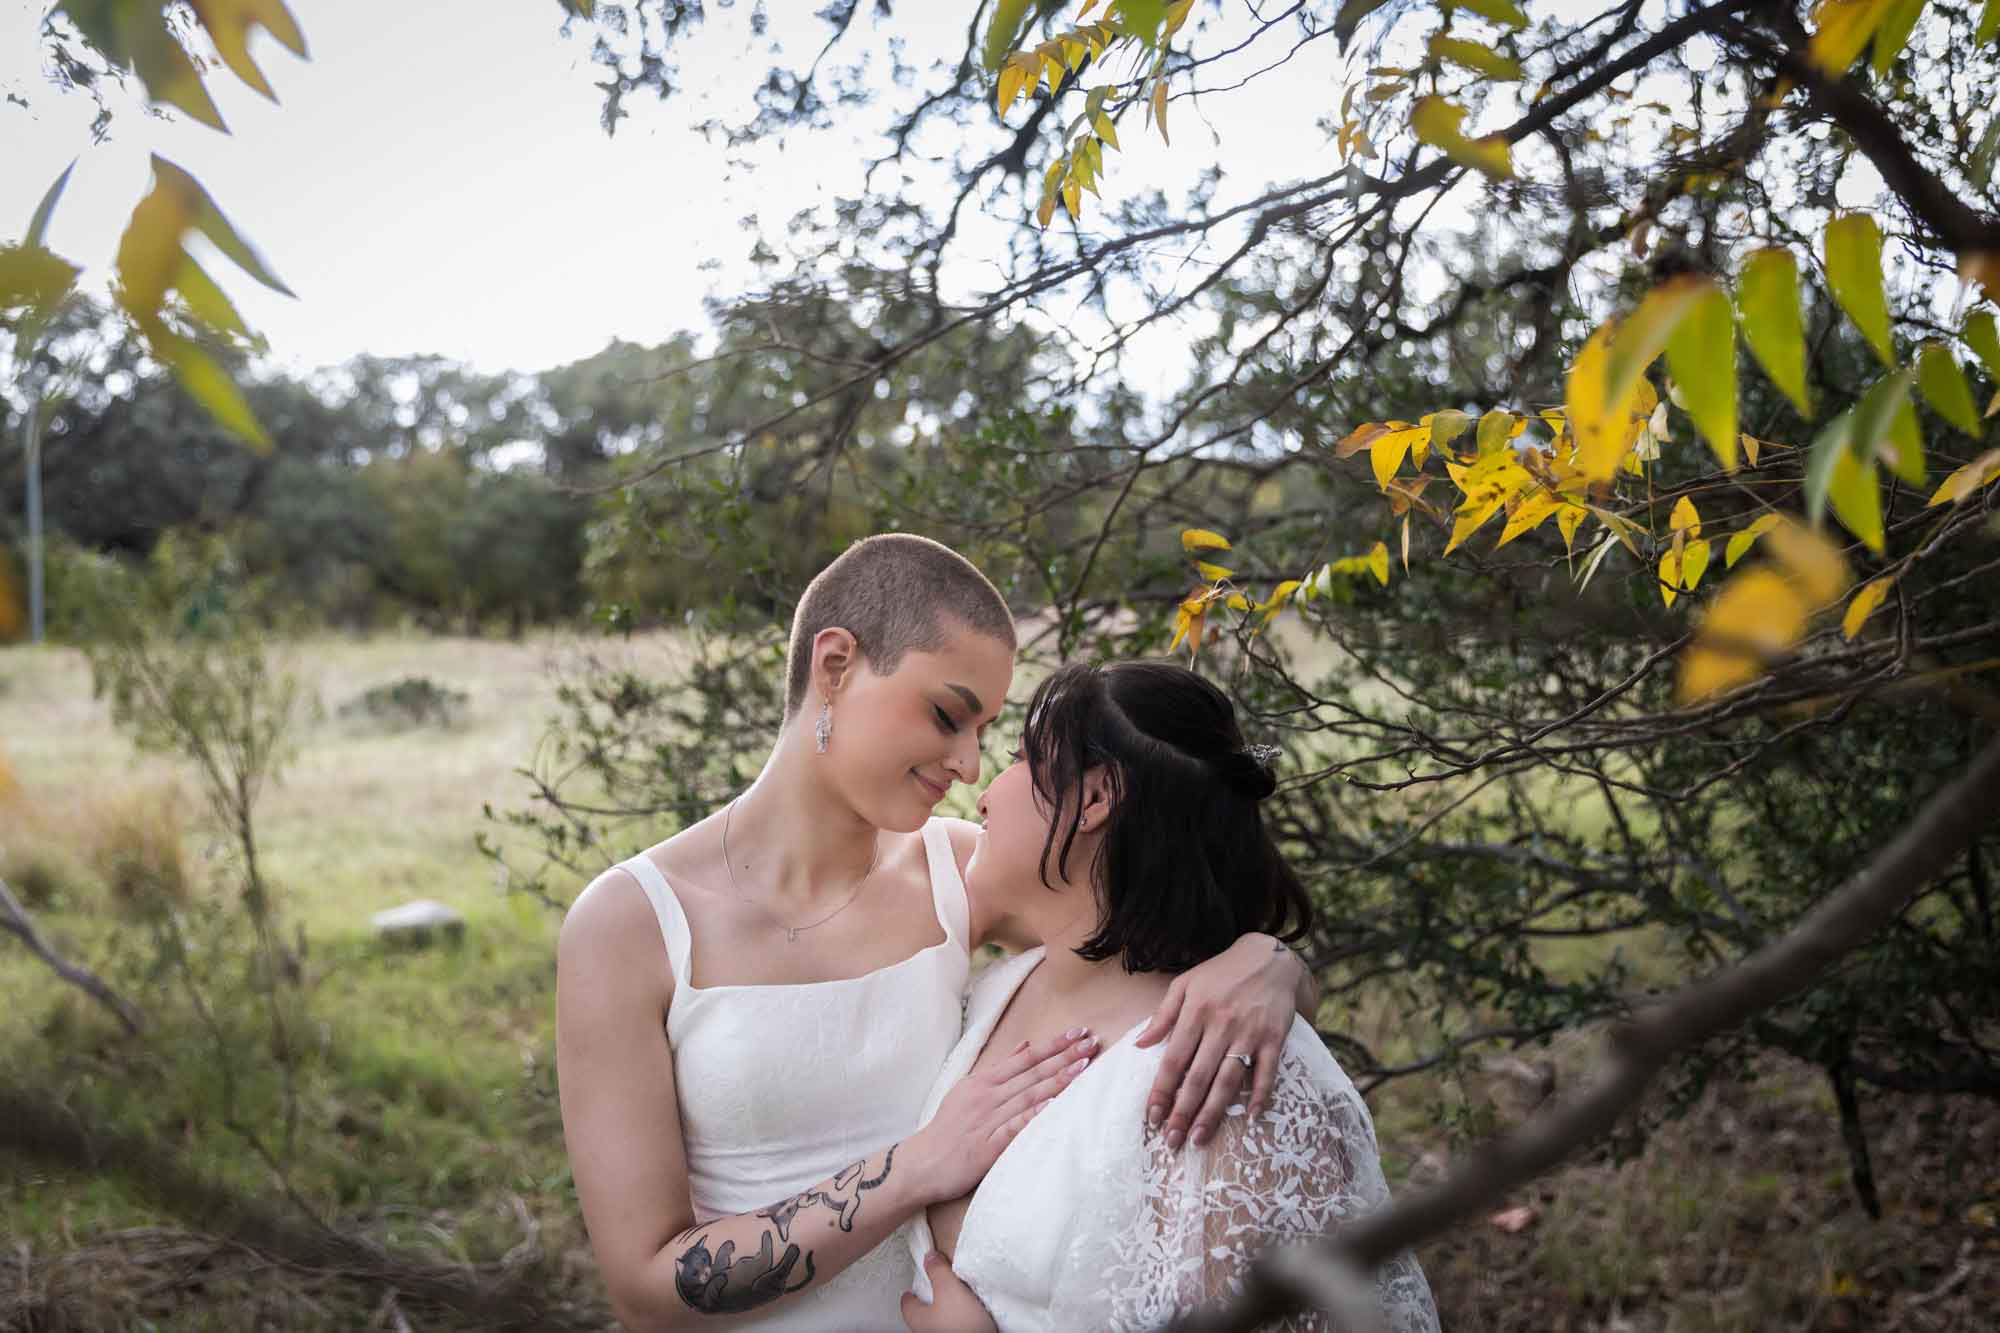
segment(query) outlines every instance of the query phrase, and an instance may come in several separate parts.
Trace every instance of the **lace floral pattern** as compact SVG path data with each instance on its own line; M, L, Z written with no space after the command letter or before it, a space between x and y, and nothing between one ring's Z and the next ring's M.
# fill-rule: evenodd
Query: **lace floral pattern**
M1111 1261L1102 1278L1109 1327L1138 1330L1161 1327L1178 1314L1237 1293L1255 1255L1274 1245L1319 1238L1384 1205L1389 1197L1368 1112L1350 1081L1312 1037L1313 1051L1299 1050L1296 1030L1283 1055L1271 1107L1253 1120L1241 1105L1233 1106L1214 1140L1203 1148L1171 1152L1160 1135L1146 1136L1140 1168L1139 1209L1133 1224L1109 1235ZM1374 1305L1389 1333L1435 1333L1439 1323L1428 1285L1413 1256L1404 1254L1375 1273ZM1298 1333L1344 1333L1331 1315L1307 1311L1277 1326Z

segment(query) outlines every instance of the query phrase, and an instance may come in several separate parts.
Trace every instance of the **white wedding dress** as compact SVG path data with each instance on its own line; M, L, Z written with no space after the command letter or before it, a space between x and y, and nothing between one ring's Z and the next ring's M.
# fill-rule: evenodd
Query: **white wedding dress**
M1287 1036L1271 1107L1253 1120L1237 1105L1209 1144L1173 1152L1143 1124L1143 1109L1164 1048L1138 1049L1131 1043L1139 1027L1108 1048L1010 1143L975 1193L964 1217L953 1266L1004 1330L1149 1329L1238 1289L1252 1257L1273 1244L1319 1237L1386 1204L1388 1196L1370 1118L1359 1093L1302 1017ZM944 1065L924 1108L926 1123L948 1090L970 1070L1014 992L1043 956L1040 948L990 966L972 985L964 1034ZM1387 1263L1373 1278L1381 1328L1396 1333L1435 1333L1439 1322L1428 1285L1413 1255ZM909 1235L919 1296L932 1296L920 1259L934 1246L927 1220L920 1214ZM1280 1326L1312 1333L1332 1333L1338 1326L1326 1315L1306 1312Z

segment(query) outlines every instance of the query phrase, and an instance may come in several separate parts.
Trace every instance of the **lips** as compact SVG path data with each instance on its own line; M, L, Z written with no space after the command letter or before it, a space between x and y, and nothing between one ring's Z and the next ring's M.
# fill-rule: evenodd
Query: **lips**
M928 793L933 803L943 799L949 791L949 786L934 783L913 769L912 775L921 787Z

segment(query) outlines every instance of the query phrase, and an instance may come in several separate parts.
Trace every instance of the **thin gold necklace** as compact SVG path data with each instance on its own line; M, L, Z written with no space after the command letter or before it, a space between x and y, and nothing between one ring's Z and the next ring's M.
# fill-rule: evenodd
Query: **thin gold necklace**
M800 934L824 924L847 909L858 897L879 860L880 841L878 833L869 865L855 885L848 898L827 915L806 925L792 926L785 923L767 905L745 895L735 877L728 844L729 830L738 798L733 798L726 810L722 838L725 866L732 888L741 900L752 903L784 930L788 943L795 943Z

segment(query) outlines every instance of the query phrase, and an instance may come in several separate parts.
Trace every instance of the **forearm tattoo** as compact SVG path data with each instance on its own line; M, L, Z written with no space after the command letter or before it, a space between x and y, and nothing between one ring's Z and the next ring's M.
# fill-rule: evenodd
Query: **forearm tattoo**
M872 1177L864 1175L866 1158L851 1164L832 1177L825 1188L814 1188L752 1215L768 1222L756 1254L739 1253L735 1239L723 1241L713 1252L708 1247L709 1234L705 1229L676 1260L676 1286L682 1300L690 1309L707 1314L732 1314L748 1311L805 1287L816 1275L812 1252L791 1241L789 1232L801 1212L815 1207L829 1209L841 1231L851 1232L861 1207L863 1194L882 1185L890 1175L895 1148L885 1151L882 1169ZM803 1272L795 1283L789 1280L802 1259Z

